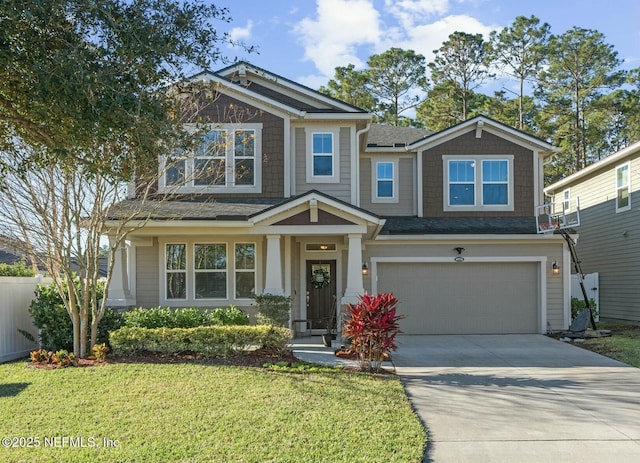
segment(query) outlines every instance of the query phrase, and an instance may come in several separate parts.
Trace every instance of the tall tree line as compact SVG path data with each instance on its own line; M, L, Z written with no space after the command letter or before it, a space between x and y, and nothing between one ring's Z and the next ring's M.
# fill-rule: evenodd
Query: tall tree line
M551 27L534 16L518 16L511 25L493 33L485 40L481 34L454 32L434 54L433 62L427 63L425 57L410 50L395 48L369 58L366 69L358 70L352 65L336 68L335 76L320 91L372 112L376 122L393 125L424 127L433 130L440 130L481 114L550 141L562 150L547 169L548 180L553 181L575 172L630 143L640 139L640 68L630 71L623 71L616 51L599 31L575 27L559 35L551 34ZM511 83L489 95L478 90L484 85L494 83L497 73Z

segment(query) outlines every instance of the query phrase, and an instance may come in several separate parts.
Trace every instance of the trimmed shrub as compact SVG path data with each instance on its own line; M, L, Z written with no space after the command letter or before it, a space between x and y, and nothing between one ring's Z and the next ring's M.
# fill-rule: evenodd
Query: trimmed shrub
M226 308L218 308L211 311L207 310L201 310L197 308L189 308L173 309L166 307L148 308L137 308L123 314L124 322L124 326L131 327L150 328L191 328L200 326L221 325L249 325L249 318L246 313L234 306Z
M32 277L35 275L33 269L27 267L24 259L23 259L13 264L0 263L0 276L9 277Z
M217 308L210 312L209 313L209 319L212 325L220 325L231 326L229 325L244 326L249 325L249 315L245 312L233 305L229 307L223 308Z
M66 350L73 351L73 327L71 319L54 284L38 285L35 294L35 300L30 304L29 312L33 318L35 326L40 330L40 341L43 348L49 351ZM98 342L108 342L108 333L120 327L122 323L121 315L108 308L98 326ZM98 299L102 297L104 289L102 282L98 288ZM79 289L79 279L73 281Z
M283 351L291 338L291 331L285 328L261 325L256 326L204 326L192 328L156 328L124 327L110 333L110 343L114 354L130 355L140 351L147 351L165 354L173 354L188 351L199 353L206 356L225 356L244 351L254 347L280 352Z
M262 295L256 295L252 298L256 301L257 307L257 320L259 324L285 327L289 324L291 297L268 294L264 294Z

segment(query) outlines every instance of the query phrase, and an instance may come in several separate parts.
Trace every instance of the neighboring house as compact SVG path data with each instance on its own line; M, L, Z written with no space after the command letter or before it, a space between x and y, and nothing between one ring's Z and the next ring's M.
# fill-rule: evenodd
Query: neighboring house
M158 193L179 192L181 197L159 204L148 200L146 210L153 211L151 219L128 235L126 252L119 253L108 298L112 306L218 307L233 304L253 312L251 293L289 294L292 299L292 321L328 318L334 294L339 303L355 302L362 293L393 292L399 299L399 311L408 316L400 324L405 333L542 333L569 327L570 256L562 236L536 234L535 208L543 202L543 162L555 149L544 141L487 118L479 116L439 132L371 124L371 114L242 61L217 72L203 72L192 79L218 84L221 95L214 105L200 112L212 123L202 148L167 170L158 184ZM330 286L317 289L311 278L324 272L330 275ZM226 166L222 177L209 176L205 169L215 164ZM238 111L255 116L241 123L227 115ZM561 274L552 276L552 263L561 262ZM304 330L304 323L295 323L295 330ZM135 197L123 206L136 205ZM159 173L166 165L159 159Z
M571 198L579 198L581 224L576 230L579 236L576 247L583 273L599 272L599 306L601 318L640 322L640 141L629 146L546 188L545 192L556 201L565 201Z

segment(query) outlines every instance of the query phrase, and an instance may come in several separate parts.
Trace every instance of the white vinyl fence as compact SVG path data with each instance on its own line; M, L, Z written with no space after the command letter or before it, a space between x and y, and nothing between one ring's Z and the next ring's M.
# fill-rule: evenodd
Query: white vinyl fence
M31 351L38 348L38 344L28 341L17 329L21 329L31 333L37 340L38 332L28 311L31 302L34 298L34 292L38 284L44 282L41 276L34 277L0 277L0 363L28 356Z

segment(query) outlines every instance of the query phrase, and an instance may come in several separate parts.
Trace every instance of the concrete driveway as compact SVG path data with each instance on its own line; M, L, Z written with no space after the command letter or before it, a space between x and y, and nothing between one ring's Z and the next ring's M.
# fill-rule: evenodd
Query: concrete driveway
M399 349L392 357L412 403L428 431L429 444L425 461L439 463L467 462L516 463L593 462L640 463L640 370L574 346L539 335L402 336L398 338Z

